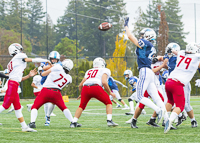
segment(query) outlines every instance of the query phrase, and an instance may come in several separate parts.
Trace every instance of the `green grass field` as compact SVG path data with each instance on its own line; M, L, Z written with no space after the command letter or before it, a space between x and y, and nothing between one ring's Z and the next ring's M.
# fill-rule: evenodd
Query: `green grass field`
M145 124L151 116L153 110L149 108L145 108L147 114L139 117L137 125L140 128L136 129L132 129L129 124L125 124L125 121L129 120L131 117L124 114L130 110L123 110L114 107L117 105L113 105L113 121L119 124L119 126L114 128L112 127L107 127L106 119L105 106L101 103L96 100L91 100L88 105L86 109L83 113L78 122L82 124L82 127L78 128L69 128L70 123L65 117L63 113L56 106L54 113L58 116L54 117L51 117L51 122L50 126L44 126L45 121L44 114L44 108L42 107L39 109L38 116L36 123L37 131L36 133L24 132L21 131L21 126L18 121L14 113L14 112L8 114L6 110L0 114L0 121L3 125L0 128L0 143L6 142L7 143L11 143L15 142L19 143L26 142L30 143L47 142L68 142L81 143L100 142L107 143L111 142L115 143L146 142L161 142L159 143L168 142L200 142L200 127L195 128L191 128L190 120L189 118L180 125L177 130L172 130L165 134L164 133L164 127L154 128ZM196 97L191 98L191 103L194 109L196 119L200 124L200 98ZM23 113L27 125L30 121L30 112L27 111L26 104L29 104L33 102L33 100L24 100L20 102L24 106ZM66 104L73 116L76 110L79 105L79 101L74 99L70 99L70 101ZM124 98L125 102L128 101Z

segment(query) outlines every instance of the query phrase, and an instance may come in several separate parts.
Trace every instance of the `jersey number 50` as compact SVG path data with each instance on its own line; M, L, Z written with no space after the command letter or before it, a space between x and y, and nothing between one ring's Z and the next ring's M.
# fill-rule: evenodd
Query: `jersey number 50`
M97 69L95 70L89 70L87 75L89 76L85 79L91 78L95 78L96 75L98 71Z

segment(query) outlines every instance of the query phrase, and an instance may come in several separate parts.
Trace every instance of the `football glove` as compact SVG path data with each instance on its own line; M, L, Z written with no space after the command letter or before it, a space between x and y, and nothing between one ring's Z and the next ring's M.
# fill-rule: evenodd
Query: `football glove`
M125 20L124 27L127 26L128 28L129 17L127 17L123 20Z
M154 57L156 58L152 58L152 64L155 64L158 60L158 58Z
M197 79L195 82L197 83L194 85L200 87L200 79Z

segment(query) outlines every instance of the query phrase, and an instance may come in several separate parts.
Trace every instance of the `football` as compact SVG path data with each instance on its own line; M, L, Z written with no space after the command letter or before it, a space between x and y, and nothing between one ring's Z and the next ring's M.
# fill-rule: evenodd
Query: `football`
M113 25L107 22L103 22L105 23L101 23L98 28L98 29L102 31L106 31L110 29L112 26Z

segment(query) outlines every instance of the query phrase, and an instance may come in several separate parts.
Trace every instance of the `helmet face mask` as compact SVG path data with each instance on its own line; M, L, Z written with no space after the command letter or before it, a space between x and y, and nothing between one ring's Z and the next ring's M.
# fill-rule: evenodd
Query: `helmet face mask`
M105 68L106 67L106 63L104 59L99 57L97 58L95 58L93 62L93 68Z
M60 59L60 55L57 51L53 51L49 54L49 58L52 64L53 64L57 63Z
M12 57L13 56L17 54L22 52L23 51L23 47L18 43L15 43L11 44L8 48L9 53Z
M176 43L169 43L166 48L165 50L165 54L166 52L170 58L173 56L175 55L173 53L169 53L167 52L169 49L177 51L180 51L180 46Z
M132 78L133 74L131 70L127 70L125 71L124 72L124 76L125 80L128 80L131 76Z
M150 42L155 40L156 38L156 34L154 30L150 28L145 28L140 32L140 36L142 36L145 40L150 41Z

